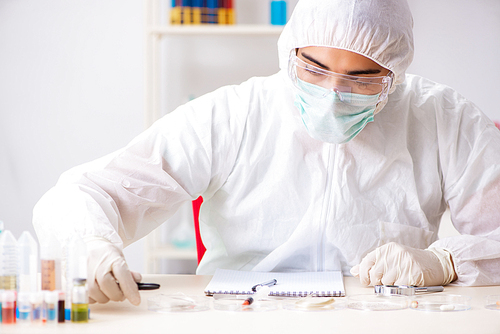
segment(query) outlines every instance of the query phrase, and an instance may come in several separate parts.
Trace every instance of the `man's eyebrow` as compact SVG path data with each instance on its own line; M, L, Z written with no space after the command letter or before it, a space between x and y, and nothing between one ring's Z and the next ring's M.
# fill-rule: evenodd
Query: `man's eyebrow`
M309 55L308 55L303 52L299 53L305 58L310 61L325 69L330 71L330 68L327 66L323 64Z
M346 75L352 75L352 76L356 75L371 74L377 74L381 72L381 70L379 69L367 69L365 70L361 70L347 71Z
M379 69L366 69L364 70L359 70L347 71L345 74L354 76L357 75L379 74L382 71ZM299 53L306 59L327 70L331 71L329 67L323 64L309 55L304 53L304 52Z

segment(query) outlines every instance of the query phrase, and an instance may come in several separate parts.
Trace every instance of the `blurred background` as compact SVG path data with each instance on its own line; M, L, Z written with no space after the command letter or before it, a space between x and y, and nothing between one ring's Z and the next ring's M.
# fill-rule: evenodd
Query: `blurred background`
M43 0L0 0L0 218L17 239L25 229L35 235L31 223L33 206L46 191L54 185L62 172L76 165L95 159L120 148L145 129L149 86L145 69L147 64L145 2L141 0ZM496 0L467 1L463 0L408 0L414 16L415 58L408 72L418 74L452 87L474 102L493 120L500 120L500 111L496 102L497 90L496 77L500 75L500 2ZM252 76L269 75L279 71L276 44L279 33L266 35L225 36L197 35L163 35L158 42L160 96L158 109L163 116L177 106L223 85L240 83ZM168 258L155 267L155 271L165 273L194 273L196 262L190 207L185 207L159 230L155 240L182 249L181 255ZM270 13L268 0L235 0L236 24L270 24ZM149 271L146 259L152 246L143 239L124 249L130 268L142 272ZM161 23L167 23L171 0L161 0L158 9ZM455 234L448 220L443 226L442 236ZM288 16L297 2L288 1Z

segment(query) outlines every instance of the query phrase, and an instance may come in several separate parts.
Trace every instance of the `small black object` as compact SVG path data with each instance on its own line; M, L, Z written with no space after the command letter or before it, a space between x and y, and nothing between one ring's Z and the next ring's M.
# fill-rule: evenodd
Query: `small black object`
M160 288L160 284L154 283L145 283L137 282L138 289L141 290L155 290Z

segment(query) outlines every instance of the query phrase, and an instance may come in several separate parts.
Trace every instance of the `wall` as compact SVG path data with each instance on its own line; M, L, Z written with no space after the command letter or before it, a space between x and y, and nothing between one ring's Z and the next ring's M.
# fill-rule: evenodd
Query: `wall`
M43 193L52 186L63 171L75 165L94 159L121 147L143 130L143 0L123 0L119 2L108 0L0 0L0 217L18 238L23 229L32 231L31 214L33 206ZM410 5L414 11L416 55L410 71L452 86L477 103L491 119L500 119L500 112L497 107L496 79L500 73L500 67L496 61L500 56L498 37L500 30L500 3L496 0L477 0L473 2L462 0L411 0ZM278 70L274 41L253 40L233 50L233 42L206 38L197 49L189 40L176 40L178 51L172 53L171 66L179 66L182 70L164 78L166 85L173 78L181 88L177 101L165 97L163 104L165 112L188 99L190 94L197 96L227 82L220 82L219 74L230 71L233 75L227 83L235 83L253 74L266 75ZM267 0L240 0L236 2L239 23L266 23ZM131 268L142 271L142 243L137 243L125 251ZM209 72L201 77L202 84L193 87L188 83L205 69ZM183 61L188 51L194 67L186 66ZM215 55L222 55L223 65L215 64ZM252 50L248 59L241 61L245 55L245 47Z
M0 218L17 238L24 229L34 234L31 224L33 206L42 194L55 184L60 174L71 167L102 156L123 146L143 129L143 31L142 0L125 0L118 2L111 0L0 0Z
M415 57L413 64L409 67L409 72L421 75L438 82L446 84L454 88L467 98L473 101L493 120L500 120L500 111L495 97L498 93L494 78L500 76L500 66L498 60L500 56L500 2L496 0L410 0L409 3L414 17Z

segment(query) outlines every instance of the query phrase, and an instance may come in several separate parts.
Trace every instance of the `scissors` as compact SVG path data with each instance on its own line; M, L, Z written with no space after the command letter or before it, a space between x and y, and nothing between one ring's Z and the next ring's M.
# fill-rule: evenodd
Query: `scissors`
M393 295L401 295L412 296L419 292L440 292L444 291L444 287L442 286L418 287L414 286L402 285L374 285L375 294L380 295L388 296Z

